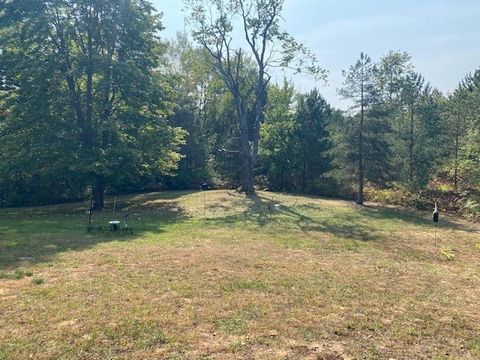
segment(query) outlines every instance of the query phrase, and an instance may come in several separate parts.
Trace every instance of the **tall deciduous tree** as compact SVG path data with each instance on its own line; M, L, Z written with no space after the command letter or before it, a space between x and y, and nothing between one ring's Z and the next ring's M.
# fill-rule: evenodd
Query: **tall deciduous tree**
M208 157L209 143L207 123L211 97L210 90L214 75L206 60L206 52L200 48L194 48L186 33L178 33L176 39L169 42L168 51L167 75L172 87L174 95L173 101L176 106L171 122L176 126L180 126L188 132L185 143L181 149L182 158L175 176L169 178L168 186L175 189L197 187L202 183L210 180L211 174L208 168Z
M254 193L254 170L258 155L261 125L264 119L267 102L267 88L271 78L270 70L275 67L293 68L296 72L305 70L320 77L324 76L324 71L317 67L315 57L289 34L281 29L280 24L284 0L188 0L193 37L211 54L212 64L232 94L240 132L242 167L242 189L248 194ZM248 59L252 59L255 66L255 81L251 83L243 70ZM243 35L245 48L235 46L239 41L234 30L237 20L240 24L240 31ZM252 104L247 100L252 92L254 97Z
M54 162L63 164L61 173L74 171L93 187L95 208L103 208L105 187L143 174L168 171L174 168L179 159L176 150L181 139L181 132L169 126L166 120L170 110L166 104L161 74L156 71L162 61L163 45L157 34L162 28L159 16L148 1L138 0L41 0L35 1L13 0L0 0L0 27L2 34L0 42L2 64L7 68L7 75L19 85L10 102L13 112L5 131L12 144L17 142L18 128L30 126L29 131L47 126L51 132L42 139L34 131L25 139L24 146L36 138L44 159L46 155ZM58 144L55 153L47 151L50 144Z

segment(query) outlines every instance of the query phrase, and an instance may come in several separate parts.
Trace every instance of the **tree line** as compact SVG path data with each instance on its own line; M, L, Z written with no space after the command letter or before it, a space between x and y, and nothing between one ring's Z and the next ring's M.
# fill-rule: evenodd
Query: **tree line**
M366 186L381 189L400 187L416 192L438 183L451 186L453 193L478 188L480 179L480 69L464 77L452 94L442 94L416 71L411 56L405 52L391 51L375 61L363 53L344 73L344 82L337 94L351 103L349 111L336 110L320 94L327 72L319 67L315 55L282 28L283 0L187 0L186 4L190 34L178 34L175 40L162 39L161 15L148 1L134 0L0 0L0 174L0 206L39 204L82 199L92 195L96 209L104 207L104 194L163 189L194 189L206 181L218 187L239 189L251 195L257 188L353 198L362 205ZM300 94L291 81L272 82L272 74L277 68L306 73L318 80L319 88Z

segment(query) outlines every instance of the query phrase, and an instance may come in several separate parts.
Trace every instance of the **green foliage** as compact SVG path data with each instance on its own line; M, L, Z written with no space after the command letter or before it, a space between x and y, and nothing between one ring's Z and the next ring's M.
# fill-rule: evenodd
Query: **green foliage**
M473 188L480 183L480 133L478 130L480 110L480 69L473 74L469 74L460 84L456 90L448 99L443 116L446 124L448 147L447 160L444 165L444 169L456 185L456 190L461 190L461 188Z
M372 109L364 120L363 133L363 152L364 172L365 180L380 186L384 186L390 182L394 176L393 162L392 158L393 154L393 150L389 140L392 130L388 122L376 112ZM335 166L334 172L337 178L346 180L355 181L357 172L359 157L358 148L359 124L360 120L359 116L355 116L346 118L338 117L338 121L333 124L331 128L333 135L334 147L332 151L332 155Z
M269 90L269 103L266 114L266 121L262 127L261 132L261 136L262 140L260 152L260 170L267 178L268 187L279 190L295 190L295 180L294 176L297 160L297 155L292 147L295 145L295 113L293 108L294 96L294 87L285 80L283 86L271 86Z
M470 217L474 218L480 216L480 194L477 192L468 192L463 194L461 201L460 208L463 214L464 214L468 217Z
M366 187L366 198L371 201L383 204L391 205L395 205L408 207L415 208L421 210L430 210L432 207L432 201L424 197L420 194L416 192L410 190L409 188L400 186L395 186L397 187L386 189L378 189L374 187Z
M5 95L7 113L0 128L1 145L0 152L6 160L1 162L0 171L4 175L0 181L0 188L5 195L0 201L5 205L71 200L82 197L88 185L94 188L96 205L103 206L103 194L106 186L118 189L142 183L146 177L156 177L173 172L180 158L177 150L182 141L183 131L169 125L168 117L171 112L166 84L158 70L164 53L164 45L156 35L161 28L160 18L149 3L137 0L100 2L90 0L42 1L27 5L22 1L0 1L5 10L0 14L1 48L1 63L5 64L7 76L16 84L16 88Z
M328 127L335 117L333 110L323 97L319 94L318 90L314 89L310 93L303 95L299 95L296 100L296 114L294 131L296 152L299 163L297 166L297 178L300 180L297 186L303 191L310 192L322 193L321 188L325 190L329 187L322 184L329 182L327 174L332 168L330 155L331 143Z
M331 168L331 160L329 154L331 143L327 127L334 117L334 112L316 89L307 94L296 94L292 85L285 81L283 87L277 86L271 86L269 90L269 104L266 115L267 119L262 128L261 136L262 140L260 154L260 162L259 171L266 177L269 189L299 191L321 194L329 193L333 182L327 175Z
M354 175L357 185L357 203L363 205L364 199L365 170L368 165L368 161L365 157L368 144L366 128L367 113L375 108L377 101L376 97L375 78L375 66L370 57L362 52L356 63L350 67L348 71L343 71L344 81L343 87L337 91L341 97L354 103L350 109L354 112L350 120L354 125L350 127L350 131L340 134L338 145L346 147L343 158L339 163L339 168L347 169ZM375 134L371 139L376 139Z
M265 120L265 114L268 103L268 87L272 78L271 72L273 68L285 68L300 72L304 71L324 80L327 73L317 65L316 57L302 44L295 40L293 36L281 29L282 12L284 4L283 0L256 1L252 0L187 0L186 4L189 11L189 21L193 38L198 42L209 55L208 60L217 76L222 80L232 97L239 134L239 148L242 190L250 194L254 193L254 174L259 154L261 127ZM244 47L233 47L240 40L234 36L237 31L243 35Z
M339 182L347 180L351 183L356 183L357 189L357 202L363 203L363 191L364 183L368 182L381 186L388 184L394 178L393 157L394 150L392 146L391 138L393 131L392 124L389 120L395 112L393 91L398 88L398 81L395 77L401 72L391 68L393 64L374 64L368 56L362 53L356 64L350 67L349 71L344 73L345 80L343 88L339 90L339 94L353 103L352 112L348 117L341 117L332 127L334 147L332 153L335 168L334 173ZM396 60L391 62L396 64Z
M149 190L197 188L206 180L218 187L253 189L253 177L264 188L352 198L357 192L357 201L362 204L364 184L370 185L378 190L367 189L371 200L424 208L430 198L421 192L439 185L458 195L451 207L473 217L479 213L477 192L480 184L480 70L466 76L452 94L445 97L417 72L408 53L391 51L377 61L364 54L344 73L344 86L337 92L353 106L345 113L331 107L317 89L299 94L291 83L273 84L270 71L277 67L306 72L323 79L326 73L318 67L315 56L282 28L283 0L188 0L187 7L192 35L200 47L193 45L183 33L169 43L160 40L161 16L148 2L137 0L63 0L27 2L19 0L0 0L0 162L0 206L30 205L78 200L93 195L95 207L102 207L104 194Z

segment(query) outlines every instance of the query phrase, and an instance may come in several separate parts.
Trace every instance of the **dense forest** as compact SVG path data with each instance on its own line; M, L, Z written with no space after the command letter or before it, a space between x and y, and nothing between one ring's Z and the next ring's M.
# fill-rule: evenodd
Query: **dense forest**
M337 93L352 105L348 112L335 109L321 96L328 72L319 67L317 57L282 28L282 0L192 0L186 1L190 34L180 34L173 41L162 38L161 14L145 0L0 0L0 206L34 205L70 201L93 197L95 208L103 208L105 194L171 189L196 189L206 181L213 187L238 189L252 195L257 188L355 199L359 204L371 200L425 207L434 199L446 199L453 208L472 214L480 213L480 70L472 69L451 94L443 94L414 68L414 59L406 52L392 50L376 60L362 53L344 73L344 83ZM298 92L289 77L277 83L272 80L272 72L279 68L308 74L317 80L318 87L306 93Z

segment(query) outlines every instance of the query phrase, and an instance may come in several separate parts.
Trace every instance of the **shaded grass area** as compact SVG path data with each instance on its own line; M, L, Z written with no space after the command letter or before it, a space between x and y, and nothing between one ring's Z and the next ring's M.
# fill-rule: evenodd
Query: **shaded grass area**
M440 246L435 246L429 214L371 205L361 208L346 202L263 192L249 198L230 191L211 191L206 194L197 192L174 192L121 197L116 204L120 214L127 210L134 235L126 237L86 235L86 204L0 210L0 359L144 359L148 358L171 359L349 359L480 358L479 324L480 274L479 226L444 218L439 229ZM113 218L110 198L105 213L95 215L94 221L102 225ZM454 257L446 259L441 253L447 247ZM279 211L272 211L274 204L280 204Z
M185 213L175 198L189 193L183 192L164 195L161 202L154 205L150 202L151 195L139 195L132 198L121 197L117 205L118 212L113 213L113 199L107 202L105 211L93 213L91 224L95 226L107 226L110 220L117 220L124 221L124 212L129 214L128 221L129 225L133 230L134 236L117 236L113 234L97 234L89 235L86 230L88 223L88 203L78 204L73 206L59 205L48 207L25 208L19 209L0 209L0 269L9 269L20 266L24 263L41 262L48 262L55 254L67 251L75 251L90 248L100 243L115 241L129 241L140 238L146 233L159 233L173 224L182 222L186 217ZM127 199L133 199L130 204Z

